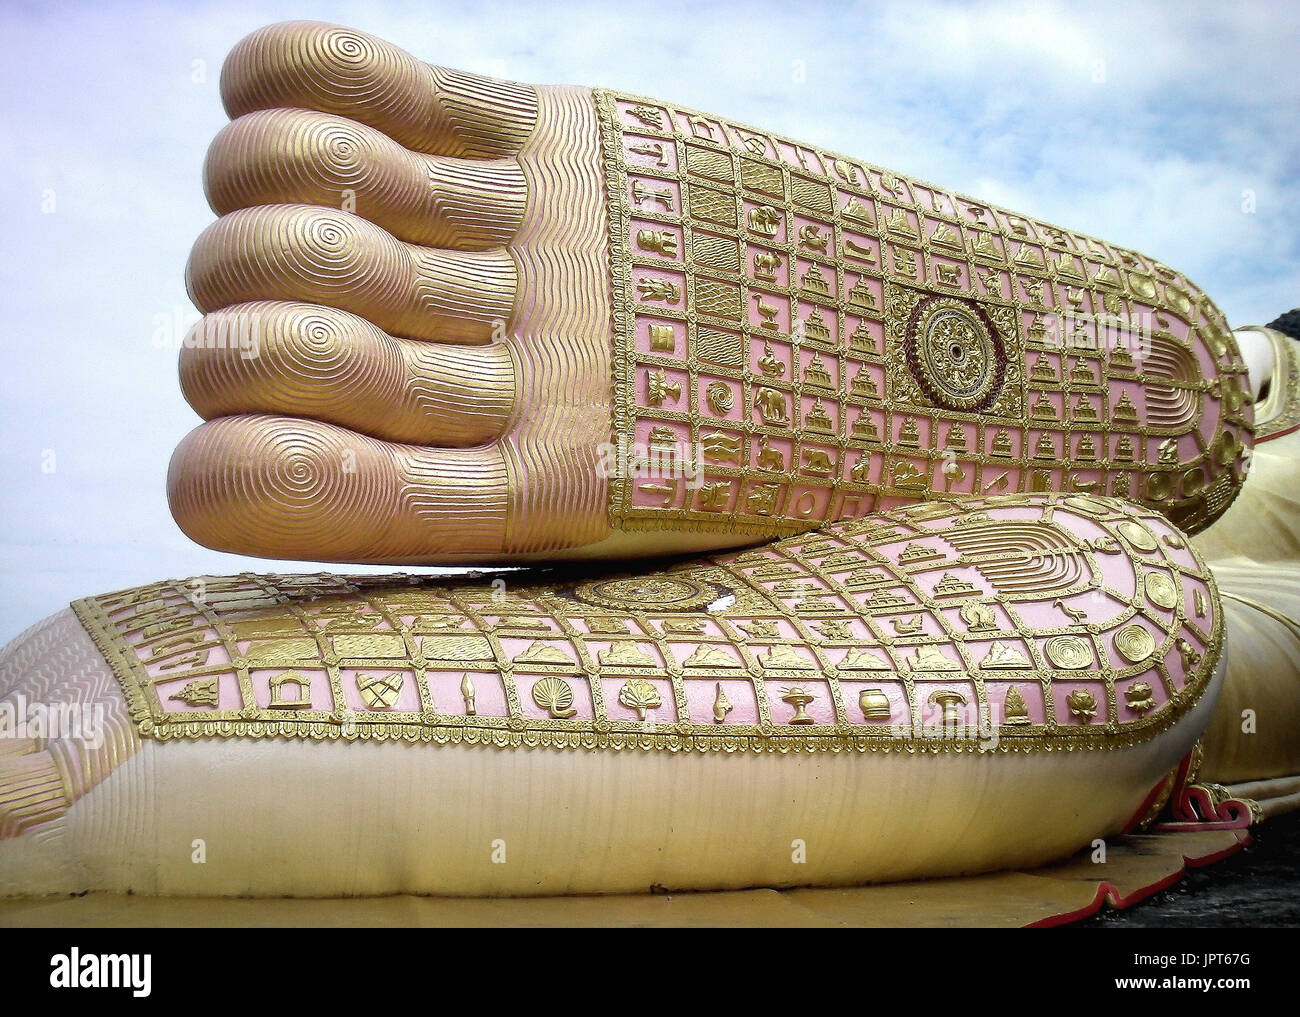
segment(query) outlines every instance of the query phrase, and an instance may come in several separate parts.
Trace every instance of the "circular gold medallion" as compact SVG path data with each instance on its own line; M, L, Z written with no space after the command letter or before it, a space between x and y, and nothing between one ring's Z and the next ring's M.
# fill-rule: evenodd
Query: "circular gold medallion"
M1147 496L1150 501L1159 502L1168 500L1173 493L1174 483L1172 476L1164 472L1149 474L1147 478Z
M1156 295L1156 288L1154 282L1149 277L1130 272L1129 275L1130 284L1135 294L1144 299L1153 299Z
M1166 609L1173 609L1177 603L1177 590L1173 581L1167 574L1160 572L1147 572L1144 577L1144 586L1148 599L1157 606Z
M930 297L919 302L909 317L906 328L905 354L910 370L927 397L937 405L964 411L988 409L1001 393L1006 377L1006 355L1000 338L990 319L978 306L956 298Z
M1184 473L1182 479L1182 497L1187 498L1194 497L1202 491L1206 485L1205 475L1202 469L1198 467L1189 470Z
M1155 639L1147 629L1137 624L1132 624L1120 630L1115 636L1113 642L1116 651L1126 659L1133 663L1137 663L1148 659L1155 650Z
M622 611L692 611L702 609L721 595L712 585L685 578L659 576L639 578L612 579L580 584L573 591L577 597L587 602Z
M1045 645L1046 656L1056 667L1067 670L1075 670L1088 667L1092 663L1093 657L1088 642L1079 636L1069 635L1062 635L1051 638Z
M1132 546L1141 551L1150 552L1156 550L1158 545L1153 535L1142 525L1133 521L1125 521L1118 524L1117 528L1120 533Z

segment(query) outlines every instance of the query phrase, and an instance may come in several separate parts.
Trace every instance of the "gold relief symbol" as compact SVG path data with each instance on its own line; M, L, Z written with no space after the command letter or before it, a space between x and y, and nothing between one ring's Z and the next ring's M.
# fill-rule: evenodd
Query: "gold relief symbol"
M709 408L716 416L725 416L734 404L734 393L730 386L720 382L709 384L706 395Z
M1177 589L1174 583L1167 574L1160 572L1148 572L1143 577L1143 583L1146 594L1149 600L1158 607L1168 610L1172 610L1176 607L1178 599Z
M297 710L310 708L310 679L297 672L291 671L281 673L269 679L270 698L267 709L278 710Z
M643 278L638 281L637 290L641 297L646 300L662 301L669 304L675 304L679 302L681 296L679 287L674 283L652 278Z
M1139 681L1131 684L1125 690L1126 705L1129 709L1139 713L1143 713L1153 708L1154 704L1152 687L1147 682Z
M941 725L946 728L956 728L960 726L961 719L960 708L967 704L967 699L962 693L951 689L940 689L932 693L928 700L930 705L938 707L941 711Z
M782 220L779 214L773 207L764 205L751 209L748 219L751 230L763 236L774 237Z
M366 706L371 710L387 709L396 702L404 683L404 676L398 672L381 676L358 674L356 680L358 692Z
M573 693L569 684L563 679L555 677L547 677L539 680L532 686L532 697L535 703L549 714L552 718L561 719L574 716L577 712L573 704Z
M715 696L713 707L713 719L716 724L722 724L726 719L727 715L731 712L734 707L727 697L721 683L717 682Z
M657 352L673 352L675 348L675 340L673 331L671 326L662 324L651 324L649 328L650 348Z
M1067 695L1067 706L1071 714L1080 722L1086 724L1096 717L1097 709L1097 702L1095 696L1087 690L1076 690Z
M825 253L829 238L816 225L804 225L799 232L800 246L820 252Z
M1223 511L1240 485L1250 436L1249 401L1238 397L1244 368L1219 311L1185 279L1145 257L844 157L651 100L596 91L607 179L614 313L615 437L627 442L670 421L698 436L706 419L725 416L708 387L724 381L735 402L753 409L735 456L706 463L705 483L729 487L725 512L718 512L722 487L705 497L642 498L632 478L611 478L609 508L616 530L677 529L758 537L787 535L815 523L874 510L878 498L906 501L953 493L1089 490L1139 499L1194 532ZM794 439L784 477L762 479L777 492L749 497L761 450L777 435ZM832 435L843 450L830 472L804 470L800 438L807 432ZM920 410L930 419L909 462L889 455L902 420ZM958 473L930 469L957 423L967 437ZM640 383L644 371L663 369L681 394ZM830 381L803 372L815 350ZM1050 468L1061 459L1087 463L1087 471ZM822 413L809 416L809 389L823 400Z
M720 432L709 432L701 435L701 442L706 458L715 462L739 463L741 440L739 436L731 435Z
M632 193L635 204L640 206L648 202L656 203L668 212L673 210L672 191L666 188L658 189L651 189L643 182L637 179L632 186Z
M644 679L637 678L630 680L623 685L619 693L619 702L624 706L635 711L642 722L646 720L648 711L658 708L662 705L662 700L658 690L652 683Z
M1010 686L1004 698L1004 723L1008 725L1019 726L1032 723L1024 696L1015 686Z
M780 391L769 388L759 388L756 392L754 398L754 404L764 423L769 424L784 424L788 422L785 397Z
M194 680L187 683L179 692L169 697L175 701L180 701L192 706L216 707L219 701L218 692L218 682L216 678Z
M666 401L675 402L680 399L682 392L681 382L670 382L666 374L662 369L657 368L648 372L646 382L647 398L651 405L661 405Z
M781 699L793 707L794 712L787 722L792 725L812 724L815 722L813 717L806 713L806 707L814 701L814 695L800 686L784 689Z
M1120 630L1114 637L1114 645L1116 650L1126 659L1134 663L1142 662L1149 658L1155 650L1155 641L1149 630L1139 624L1132 624Z
M1069 635L1055 636L1046 643L1046 653L1050 662L1057 667L1066 670L1076 670L1089 667L1093 661L1093 655L1088 643L1082 637Z
M783 264L781 256L774 252L768 251L762 251L755 254L753 260L753 269L755 279L760 281L775 282L777 277L776 272Z
M785 470L785 461L783 456L778 450L771 448L765 435L760 438L759 452L757 463L758 469L779 472Z
M640 230L637 235L639 247L644 250L661 254L674 259L677 255L677 238L672 232L665 230Z
M862 690L859 696L859 706L865 720L874 721L892 719L892 710L888 698L880 688Z

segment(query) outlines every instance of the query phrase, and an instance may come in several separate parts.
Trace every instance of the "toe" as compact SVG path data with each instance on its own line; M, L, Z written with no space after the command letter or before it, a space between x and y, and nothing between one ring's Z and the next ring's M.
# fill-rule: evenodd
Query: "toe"
M356 213L408 243L459 250L483 250L508 244L518 229L524 213L527 188L520 167L512 160L482 161L431 156L412 152L375 129L341 117L297 108L252 112L222 129L209 149L204 172L208 200L219 214L263 204L301 203L337 208Z
M361 316L389 333L415 339L481 344L504 334L510 323L518 281L513 260L504 251L458 252L406 245L378 226L347 212L304 205L271 205L232 212L211 225L196 241L187 268L187 283L193 300L204 312L254 300L296 300L336 307Z
M172 512L181 529L194 540L214 549L273 558L368 562L428 562L499 555L505 539L508 491L505 461L497 446L475 449L430 449L384 442L329 424L307 419L255 415L221 418L202 425L181 441L172 459L167 482Z
M239 305L207 314L194 328L180 354L181 389L194 409L206 419L252 413L310 417L393 442L449 447L482 445L501 437L514 406L516 374L506 345L457 346L393 338L359 317L331 308L299 303L265 302Z
M399 48L361 32L316 22L291 22L268 26L249 35L232 50L222 70L221 89L227 111L233 119L253 110L294 107L338 114L368 124L416 151L470 158L498 158L516 153L533 129L537 112L536 92L532 87L426 65Z

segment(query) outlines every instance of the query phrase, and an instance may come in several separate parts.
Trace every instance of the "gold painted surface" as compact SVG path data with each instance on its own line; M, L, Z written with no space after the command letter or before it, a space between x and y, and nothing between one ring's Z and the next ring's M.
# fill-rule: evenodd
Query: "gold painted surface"
M690 449L702 449L703 484L621 477L612 486L616 524L633 529L673 527L760 534L788 533L823 520L861 515L879 504L949 493L1070 490L1113 495L1155 506L1193 533L1226 509L1241 484L1251 428L1244 367L1220 311L1183 276L1145 256L771 133L653 100L598 89L612 225L617 437L631 449L688 436Z
M578 575L561 571L475 582L397 577L245 576L166 582L79 601L73 607L120 678L139 733L152 738L253 737L360 738L523 746L691 751L928 751L1102 749L1141 742L1176 721L1201 695L1222 651L1222 623L1213 578L1177 532L1155 513L1105 499L1077 496L1002 496L979 503L914 505L759 548L637 575ZM1143 592L1142 574L1176 576L1175 607L1167 610Z

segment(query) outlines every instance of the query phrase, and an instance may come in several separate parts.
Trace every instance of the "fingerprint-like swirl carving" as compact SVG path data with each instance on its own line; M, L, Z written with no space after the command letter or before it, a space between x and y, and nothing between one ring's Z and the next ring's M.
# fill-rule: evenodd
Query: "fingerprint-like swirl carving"
M292 418L261 416L226 418L218 430L200 429L184 439L174 455L168 484L174 512L192 522L196 540L218 542L230 518L238 518L250 542L264 554L305 556L306 549L316 548L329 557L355 546L358 534L374 534L378 518L396 499L393 465L380 444L342 429L318 424L308 428Z
M522 220L527 191L521 171L513 160L484 161L442 158L412 152L379 131L349 119L311 110L277 109L251 112L224 128L214 140L205 163L205 185L211 204L221 214L260 204L306 203L354 212L409 243L459 250L483 250L508 243Z
M401 308L411 303L412 270L407 249L384 230L345 212L309 206L265 206L233 212L210 226L196 242L188 273L192 295L203 309L213 309L233 303L262 299L297 299L336 306L362 314L375 308Z
M484 444L501 434L514 401L514 370L508 350L500 345L477 349L393 338L355 315L332 308L289 302L263 301L237 305L207 314L188 335L180 360L181 385L187 400L208 419L245 413L272 413L314 418L392 441L453 446Z
M496 158L516 153L532 131L536 116L536 91L529 86L429 67L395 46L361 32L312 22L293 22L274 25L253 33L238 44L223 67L222 92L227 110L233 118L253 110L280 107L310 108L352 117L378 129L412 150L471 158Z
M341 113L354 107L371 107L393 123L412 123L425 109L419 100L421 68L415 60L397 48L359 32L335 26L301 23L276 25L246 37L229 55L223 74L223 97L232 116L253 109L277 106L314 106Z

